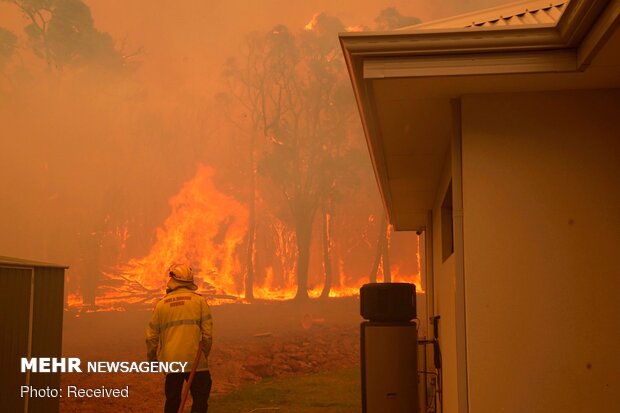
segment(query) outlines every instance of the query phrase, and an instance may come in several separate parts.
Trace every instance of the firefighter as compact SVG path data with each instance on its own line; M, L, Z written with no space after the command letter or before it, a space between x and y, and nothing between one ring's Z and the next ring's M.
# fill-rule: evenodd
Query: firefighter
M212 316L206 299L197 293L192 270L188 265L182 264L170 266L166 295L157 303L151 320L146 331L147 357L148 361L177 362L187 362L184 372L166 374L165 385L165 413L177 413L181 402L181 397L184 381L188 380L201 340L204 357L200 357L200 361L196 367L196 372L190 390L193 402L191 413L206 413L208 408L208 399L210 394L212 382L207 362L212 343Z

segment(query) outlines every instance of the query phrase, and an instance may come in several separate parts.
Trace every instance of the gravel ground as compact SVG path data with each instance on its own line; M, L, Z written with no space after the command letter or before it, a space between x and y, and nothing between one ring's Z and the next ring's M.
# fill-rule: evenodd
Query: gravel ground
M214 344L209 362L214 382L213 395L233 392L245 383L259 383L262 379L304 375L359 365L359 302L356 297L343 299L315 300L306 303L282 302L224 305L213 308L214 326ZM144 361L144 329L150 316L148 310L122 313L90 313L79 316L66 314L63 352L66 357L80 357L83 362L101 360ZM161 411L163 404L163 375L151 373L111 374L66 373L61 377L62 387L73 385L84 388L122 388L129 385L129 398L64 398L60 400L61 412L97 412Z

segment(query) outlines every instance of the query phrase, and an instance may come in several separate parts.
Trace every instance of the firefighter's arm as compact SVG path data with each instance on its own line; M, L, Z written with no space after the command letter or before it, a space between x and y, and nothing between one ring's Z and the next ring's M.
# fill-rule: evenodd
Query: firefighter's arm
M210 309L205 299L201 307L201 329L203 345L203 350L206 358L209 354L212 346L212 336L213 322Z
M159 343L160 328L158 312L156 308L153 314L151 321L148 325L146 331L146 336L147 358L148 361L157 361L157 351Z

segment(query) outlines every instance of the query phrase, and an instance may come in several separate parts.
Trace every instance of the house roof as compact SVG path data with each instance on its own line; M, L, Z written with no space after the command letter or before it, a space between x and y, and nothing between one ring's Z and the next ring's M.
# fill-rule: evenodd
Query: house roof
M29 267L27 268L36 267L57 268L61 268L66 269L70 267L64 265L35 261L17 258L11 257L0 256L0 266L23 267Z
M559 2L551 3L548 9L540 1L516 2L498 15L498 7L491 13L472 14L457 18L386 32L340 33L340 40L351 79L380 192L391 223L398 230L423 230L427 225L428 211L432 209L442 172L456 125L452 121L456 109L452 103L469 94L620 87L620 0L572 0L566 3ZM558 8L564 9L555 22L528 24L491 24L499 16L537 15L542 11L553 16Z
M478 27L491 27L512 26L557 24L566 7L570 0L529 0L525 1L520 1L483 10L481 10L447 18L423 23L413 26L404 27L398 30L459 28Z

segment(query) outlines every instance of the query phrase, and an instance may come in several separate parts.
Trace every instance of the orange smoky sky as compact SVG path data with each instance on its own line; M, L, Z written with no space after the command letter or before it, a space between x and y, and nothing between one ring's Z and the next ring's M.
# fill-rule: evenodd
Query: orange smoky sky
M222 72L229 57L238 57L252 31L264 33L280 23L297 33L319 12L338 18L346 26L374 27L374 18L387 7L394 7L404 16L412 16L426 21L505 3L501 0L402 0L310 1L188 0L180 1L110 0L83 0L90 9L95 29L110 36L116 49L132 56L133 70L117 79L103 72L76 66L53 67L40 56L36 56L24 30L29 23L13 3L0 0L0 28L12 32L17 42L9 64L0 67L0 255L22 257L71 265L67 284L70 292L86 279L95 288L99 274L134 258L145 256L156 240L156 233L171 212L169 201L196 174L197 164L213 167L217 190L237 197L241 203L247 200L247 157L237 133L214 97L224 89ZM363 198L355 200L368 209L361 212L353 208L345 220L335 220L334 229L348 236L339 240L341 260L335 260L335 274L342 260L360 265L359 274L368 274L377 237L381 204L369 162L366 158L362 175ZM416 274L415 242L405 247L393 246L395 266L403 273ZM355 138L360 149L364 146L360 125L356 125ZM311 266L320 273L320 255Z
M136 1L88 0L98 28L111 34L116 39L126 39L128 48L143 48L141 75L156 87L178 91L190 90L194 93L208 94L219 80L222 63L239 48L248 32L255 30L265 30L277 24L284 24L294 29L303 27L315 13L322 12L340 18L345 25L363 25L371 27L375 16L385 7L395 7L404 15L417 16L423 21L507 2L503 0L453 0L447 1L425 0L404 0L306 1L274 0L259 1L243 0L190 0L181 2L161 1L156 2Z
M372 28L374 18L383 8L396 7L402 15L419 17L422 21L440 18L468 11L503 4L506 0L365 0L343 1L317 0L312 1L266 0L262 1L240 0L187 0L182 2L133 0L129 1L111 0L85 0L91 9L95 25L99 30L109 33L117 43L122 43L126 53L140 51L137 78L146 85L149 96L155 99L169 99L169 95L188 93L209 96L213 94L220 79L223 62L237 51L250 31L268 29L277 24L284 24L294 29L303 27L315 13L321 12L337 17L347 26L363 25ZM24 18L12 5L0 1L0 27L4 27L23 37ZM23 38L21 44L25 48Z

